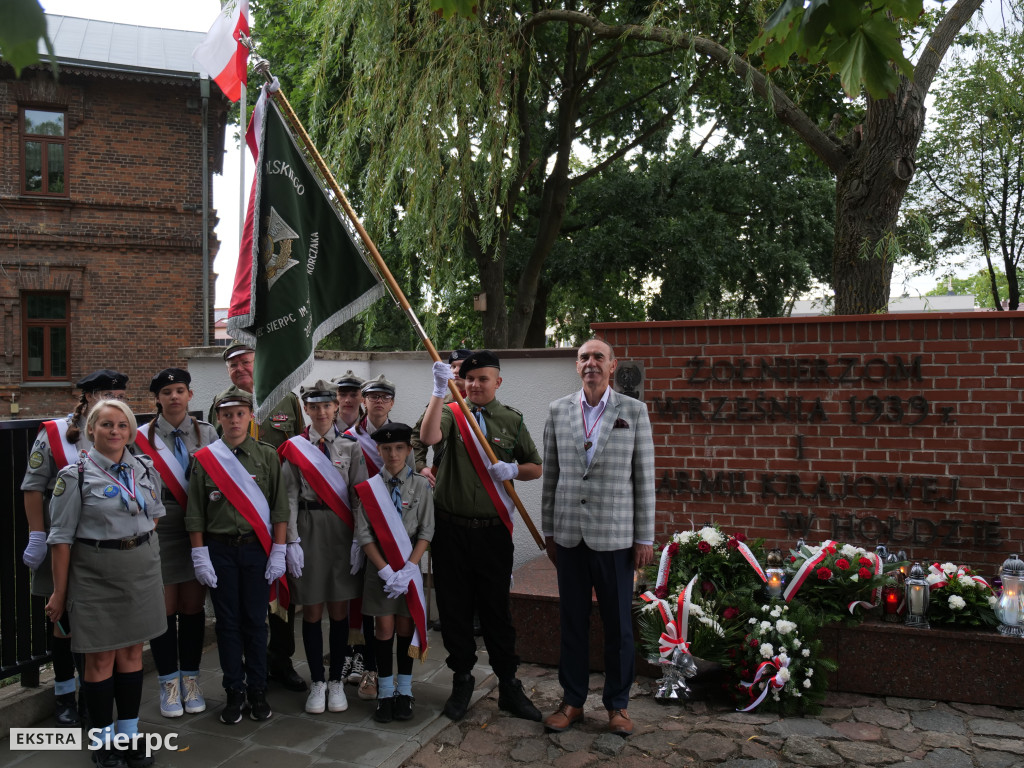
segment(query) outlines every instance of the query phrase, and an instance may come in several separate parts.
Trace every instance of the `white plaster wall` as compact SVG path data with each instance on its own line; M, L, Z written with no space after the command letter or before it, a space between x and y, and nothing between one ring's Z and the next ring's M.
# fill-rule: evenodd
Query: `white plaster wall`
M525 423L541 452L543 428L550 402L581 387L574 365L574 349L566 349L557 356L519 357L517 351L498 353L502 360L502 383L497 394L498 400L523 412ZM364 378L372 378L382 373L396 385L396 400L390 418L413 426L428 402L432 390L431 361L427 353L359 353L327 352L317 354L309 383L321 378L328 380L350 370ZM195 395L191 408L206 413L216 395L231 384L221 357L222 347L184 349ZM541 479L516 483L516 489L535 526L541 532ZM517 520L514 533L516 567L541 554L526 525Z

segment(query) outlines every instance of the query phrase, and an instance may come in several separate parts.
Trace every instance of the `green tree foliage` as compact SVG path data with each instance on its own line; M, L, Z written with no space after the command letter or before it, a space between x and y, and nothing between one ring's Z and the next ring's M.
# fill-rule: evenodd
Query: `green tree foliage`
M942 75L935 101L933 120L920 152L920 171L915 188L915 205L929 218L936 249L948 258L980 254L986 259L990 299L984 305L1002 309L1003 298L1013 310L1019 307L1021 258L1024 247L1021 225L1024 212L1024 86L1020 74L1024 69L1024 34L1018 31L1003 30L966 36L964 48L958 51Z
M1008 277L996 267L994 275L987 269L983 269L966 278L947 277L924 295L939 296L947 295L951 289L955 295L971 295L975 297L975 303L977 307L988 309L997 309L993 297L992 282L994 278L1000 296L1007 296ZM1024 279L1024 272L1018 271L1016 278L1018 283Z
M52 66L56 69L52 45L47 35L46 23L43 9L37 0L0 0L0 56L14 68L15 75L19 76L23 68L39 63L38 47L39 39L43 40L50 55Z

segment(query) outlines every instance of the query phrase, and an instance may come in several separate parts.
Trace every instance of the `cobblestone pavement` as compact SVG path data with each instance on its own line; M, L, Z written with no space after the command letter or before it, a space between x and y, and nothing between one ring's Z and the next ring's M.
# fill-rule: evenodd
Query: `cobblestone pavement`
M561 734L546 734L542 724L515 719L498 710L496 689L477 701L464 720L443 729L402 765L412 768L495 768L548 765L560 768L580 768L604 764L629 767L658 766L737 768L777 768L783 766L840 766L853 768L897 765L916 768L1024 768L1024 709L837 693L829 693L820 716L781 718L775 715L736 712L727 705L702 701L666 706L653 700L654 682L643 678L634 686L629 711L637 729L628 740L606 733L607 718L601 703L602 677L593 675L585 722ZM546 716L558 706L561 691L555 669L524 664L519 673L534 702Z

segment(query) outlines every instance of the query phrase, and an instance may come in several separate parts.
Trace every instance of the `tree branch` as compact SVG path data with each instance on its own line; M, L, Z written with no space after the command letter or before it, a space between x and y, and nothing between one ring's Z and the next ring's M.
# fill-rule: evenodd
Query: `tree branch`
M532 28L548 23L576 24L585 27L598 39L615 39L626 38L660 43L677 48L688 49L692 46L694 50L750 82L755 93L767 102L775 115L783 124L793 129L808 146L834 174L839 174L846 165L849 159L838 143L829 138L792 100L787 94L769 81L763 73L723 46L709 39L661 27L647 27L639 25L609 25L586 13L568 10L550 9L532 15L523 25L523 33L527 35ZM958 0L957 5L964 3L979 3L983 0Z
M936 27L926 44L914 70L913 82L922 95L927 93L943 58L959 32L970 20L973 15L983 5L983 0L957 0Z

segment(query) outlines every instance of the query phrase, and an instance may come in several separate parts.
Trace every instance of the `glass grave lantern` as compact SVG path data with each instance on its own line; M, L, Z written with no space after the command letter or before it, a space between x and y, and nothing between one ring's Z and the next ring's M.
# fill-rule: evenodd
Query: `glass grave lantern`
M1003 564L1000 575L1002 583L1002 591L995 606L995 613L1000 623L998 630L1000 634L1007 636L1024 637L1024 593L1021 588L1024 584L1024 562L1014 554L1009 557Z
M930 595L930 586L927 580L925 571L919 562L914 562L905 581L905 591L906 611L905 624L909 627L926 629L930 628L927 617Z

